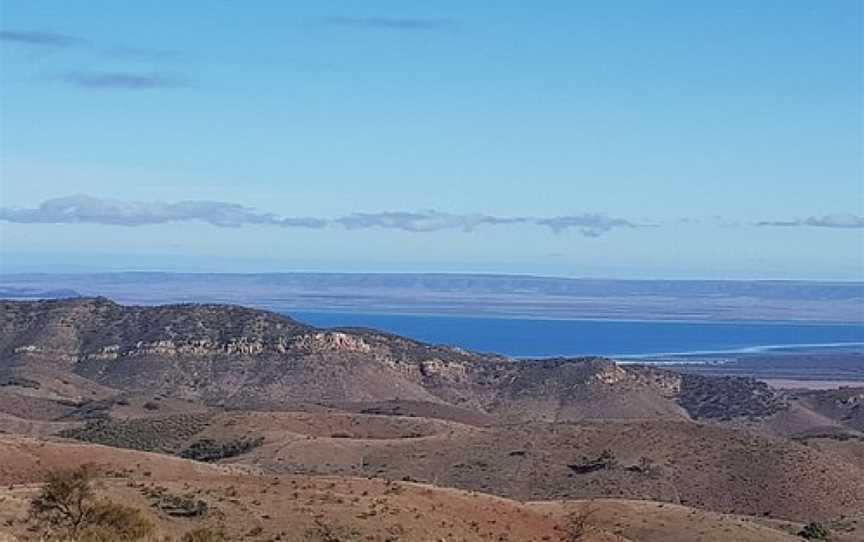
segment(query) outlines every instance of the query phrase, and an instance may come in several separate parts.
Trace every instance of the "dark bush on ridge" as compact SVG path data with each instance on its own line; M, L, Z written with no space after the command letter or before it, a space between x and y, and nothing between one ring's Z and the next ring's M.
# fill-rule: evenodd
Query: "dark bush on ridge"
M259 437L255 439L239 439L227 441L216 441L212 439L203 439L193 443L179 454L181 457L198 461L211 462L240 455L262 445L264 441L264 437Z

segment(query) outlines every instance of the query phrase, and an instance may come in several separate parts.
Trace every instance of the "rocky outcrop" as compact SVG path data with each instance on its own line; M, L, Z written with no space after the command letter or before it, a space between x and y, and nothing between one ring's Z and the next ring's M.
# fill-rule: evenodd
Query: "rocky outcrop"
M578 418L594 411L591 405L637 393L641 400L632 408L617 399L616 412L623 417L636 417L642 410L672 412L678 407L668 399L681 383L656 371L630 369L602 359L558 359L522 363L498 356L476 354L459 349L430 345L369 329L317 329L273 313L239 307L218 305L122 306L102 298L32 302L5 302L0 320L0 367L28 366L55 367L117 389L165 394L233 406L269 406L297 402L412 400L447 403L492 413L505 411L519 418L531 418L537 410L553 412L556 418Z

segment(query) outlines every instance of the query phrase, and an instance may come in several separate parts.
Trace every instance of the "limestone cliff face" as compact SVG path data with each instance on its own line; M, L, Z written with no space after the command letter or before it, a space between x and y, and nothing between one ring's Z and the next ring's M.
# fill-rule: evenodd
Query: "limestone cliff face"
M103 298L3 304L0 341L1 367L33 364L64 369L107 385L128 389L159 390L212 401L274 402L321 400L365 400L398 397L442 401L432 390L458 383L462 388L442 390L443 395L463 403L471 401L471 368L507 362L452 349L432 346L369 330L320 330L276 314L237 307L214 305L183 305L152 307L123 307Z

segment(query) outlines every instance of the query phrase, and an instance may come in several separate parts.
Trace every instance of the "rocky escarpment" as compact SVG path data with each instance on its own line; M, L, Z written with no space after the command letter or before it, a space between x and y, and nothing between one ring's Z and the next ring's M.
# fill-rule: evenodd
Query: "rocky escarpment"
M452 349L431 346L368 330L320 330L269 312L219 305L181 305L154 307L123 307L103 298L56 301L4 303L0 339L3 367L40 366L66 370L100 383L126 390L145 390L227 404L400 398L475 403L472 375L511 363L500 358L487 358Z
M361 329L318 329L270 312L223 305L122 306L103 298L4 303L0 327L0 369L45 367L68 372L119 390L155 393L233 407L270 407L300 402L409 400L446 403L511 418L580 419L587 417L685 417L672 399L679 387L678 378L651 371L625 368L603 359L557 359L522 363L494 355L480 355L453 348L430 345L373 330Z

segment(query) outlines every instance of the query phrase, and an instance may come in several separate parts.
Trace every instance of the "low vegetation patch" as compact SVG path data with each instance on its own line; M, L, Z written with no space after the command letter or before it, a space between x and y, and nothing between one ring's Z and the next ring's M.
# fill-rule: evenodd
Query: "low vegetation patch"
M752 378L732 377L708 377L700 375L682 374L681 388L678 401L694 419L706 419L731 420L737 418L744 418L754 420L766 417L783 410L786 406L783 397L765 383Z
M41 389L41 384L37 381L26 378L14 376L6 376L4 377L0 377L0 387L10 386L14 386L33 389Z
M152 507L170 516L177 517L196 518L205 516L209 510L209 506L206 501L196 498L195 494L183 495L172 493L161 487L149 487L141 491L150 501Z
M807 540L820 541L826 541L830 540L830 532L828 528L817 522L810 522L797 535Z
M187 532L180 538L180 542L227 542L228 539L222 530L209 527L200 527Z
M598 457L591 459L584 455L579 463L568 464L568 466L575 474L587 474L593 472L604 470L611 470L618 466L617 458L612 450L606 448Z
M173 454L178 452L188 440L205 428L209 419L209 414L181 414L171 416L126 420L98 420L87 423L84 427L66 430L60 433L64 437L116 447Z
M211 462L240 455L262 445L264 441L264 437L259 437L252 439L236 439L224 441L218 441L211 439L203 439L195 442L178 454L182 457L198 461Z
M564 525L558 528L562 533L562 542L580 542L595 529L592 524L592 518L596 512L596 508L588 505L577 510L570 512L565 519Z
M362 540L362 535L357 529L349 527L327 523L317 519L315 527L310 528L305 531L303 537L303 542L351 542Z

